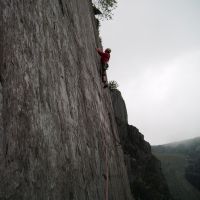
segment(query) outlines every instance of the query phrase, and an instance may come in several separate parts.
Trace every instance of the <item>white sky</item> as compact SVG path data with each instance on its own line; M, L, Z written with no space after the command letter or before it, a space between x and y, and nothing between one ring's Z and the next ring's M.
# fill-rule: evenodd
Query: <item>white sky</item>
M161 144L184 139L200 136L200 73L200 0L119 0L118 8L115 10L113 20L109 21L105 21L101 23L101 36L105 47L110 47L112 51L108 76L109 80L116 80L118 83L127 107L129 123L137 127L144 136L146 140L152 144Z

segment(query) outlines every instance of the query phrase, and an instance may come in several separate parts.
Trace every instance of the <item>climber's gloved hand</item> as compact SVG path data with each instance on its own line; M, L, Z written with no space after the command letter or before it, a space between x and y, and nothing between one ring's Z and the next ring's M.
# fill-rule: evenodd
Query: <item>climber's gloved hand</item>
M96 51L101 51L101 49L100 48L96 48Z

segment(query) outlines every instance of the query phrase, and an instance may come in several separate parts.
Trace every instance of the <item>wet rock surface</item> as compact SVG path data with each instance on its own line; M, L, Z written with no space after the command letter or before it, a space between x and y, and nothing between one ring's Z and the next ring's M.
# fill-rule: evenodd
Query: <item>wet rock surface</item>
M113 112L111 99L107 88L103 90L99 73L100 61L95 49L100 44L90 1L86 0L79 1L75 0L52 0L20 1L0 0L0 49L1 53L0 62L1 83L0 88L0 156L0 199L19 200L25 199L30 200L42 200L46 199L53 200L65 199L74 200L100 200L104 199L107 188L109 200L127 200L132 199L123 157L123 153L120 146L116 145L118 134ZM104 179L107 164L109 179Z
M111 90L111 94L115 115L119 133L120 141L119 143L122 147L124 154L126 166L130 184L131 190L134 197L139 200L167 200L171 199L166 181L161 170L161 164L159 160L151 153L151 147L149 143L144 140L144 136L141 134L137 128L128 124L126 107L123 99L119 90Z

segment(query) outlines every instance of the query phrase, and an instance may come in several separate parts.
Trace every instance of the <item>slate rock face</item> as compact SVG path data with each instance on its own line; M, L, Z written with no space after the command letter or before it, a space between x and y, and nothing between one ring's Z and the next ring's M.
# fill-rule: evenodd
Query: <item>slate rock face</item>
M133 195L135 199L142 200L167 200L171 199L167 185L164 177L161 170L161 165L160 161L153 156L151 152L151 147L149 143L144 140L144 136L141 134L137 128L128 124L126 107L123 99L119 90L111 90L111 95L118 128L120 139L119 143L122 147L125 155L125 161L128 175L131 189Z
M114 109L115 118L120 119L120 121L121 121L127 124L128 123L128 119L126 107L125 103L123 99L124 98L119 98L120 94L121 95L119 91L117 90L111 90L112 92L111 91L112 98L112 102Z
M0 84L0 185L0 199L19 200L62 200L103 200L107 193L110 200L132 200L121 147L117 146L118 135L110 95L108 90L103 89L99 73L100 61L95 49L99 45L99 37L96 30L94 17L90 0L46 0L22 1L0 0ZM104 176L108 173L109 177L106 181Z

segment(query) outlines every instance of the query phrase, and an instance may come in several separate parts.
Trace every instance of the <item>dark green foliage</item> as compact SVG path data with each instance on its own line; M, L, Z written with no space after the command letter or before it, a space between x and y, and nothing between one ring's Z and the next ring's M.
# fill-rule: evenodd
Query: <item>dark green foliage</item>
M94 15L101 15L102 13L100 10L95 7L95 5L93 5L93 9Z
M114 81L110 81L108 85L109 85L109 89L114 90L118 88L119 86L117 82L113 80Z
M112 12L117 6L117 0L92 0L92 2L95 8L96 8L102 12L102 18L105 19L112 19Z

